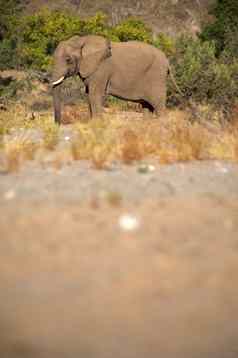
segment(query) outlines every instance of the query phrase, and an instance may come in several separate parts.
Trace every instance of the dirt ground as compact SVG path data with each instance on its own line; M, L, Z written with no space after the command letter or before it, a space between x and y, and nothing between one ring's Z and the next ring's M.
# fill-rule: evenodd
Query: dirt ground
M15 174L0 174L0 358L64 358L68 357L99 358L119 357L126 358L158 357L169 358L238 358L238 165L216 161L160 166L155 164L148 172L142 172L138 165L128 166L117 165L109 170L95 170L86 162L78 162L60 169L42 168L30 164Z

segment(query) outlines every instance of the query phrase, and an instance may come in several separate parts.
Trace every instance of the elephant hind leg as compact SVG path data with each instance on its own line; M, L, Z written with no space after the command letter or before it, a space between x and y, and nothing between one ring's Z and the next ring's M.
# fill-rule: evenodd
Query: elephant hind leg
M149 102L144 100L140 100L139 102L142 106L143 109L149 110L149 112L154 112L154 108Z
M156 76L154 72L150 74L149 78L147 80L148 86L146 86L145 91L145 97L144 99L150 103L154 110L153 112L157 115L159 116L164 113L165 109L166 109L167 93L167 88L166 84L167 76L167 71L160 71L157 76Z
M158 96L158 92L157 90L157 95L151 95L149 100L147 101L150 103L154 110L153 112L158 116L160 116L165 112L166 108L166 102L167 96L166 91L160 91Z
M142 107L150 110L150 112L151 112L157 116L162 116L166 109L166 97L165 99L159 98L159 101L157 97L157 100L149 100L143 103L146 103L146 105Z
M163 102L161 101L156 105L155 105L154 109L154 113L158 116L159 116L163 115L166 109L166 103L164 100Z

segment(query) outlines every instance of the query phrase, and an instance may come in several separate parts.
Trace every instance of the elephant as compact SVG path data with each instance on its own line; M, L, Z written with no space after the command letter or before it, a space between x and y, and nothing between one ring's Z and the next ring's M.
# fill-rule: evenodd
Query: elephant
M52 79L52 86L55 122L61 124L61 113L60 86L66 78L78 74L83 81L88 95L89 108L91 117L96 117L102 114L104 100L107 95L111 95L126 100L144 103L149 105L157 115L164 111L166 105L167 87L167 77L170 72L169 62L165 54L160 50L151 45L139 41L117 42L112 42L103 36L95 35L78 36L76 35L65 41L60 42L54 53L54 61Z

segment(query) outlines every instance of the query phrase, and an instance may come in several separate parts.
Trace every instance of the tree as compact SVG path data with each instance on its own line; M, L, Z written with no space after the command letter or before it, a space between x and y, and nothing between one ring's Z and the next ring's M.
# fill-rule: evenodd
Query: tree
M237 37L238 21L238 0L217 0L217 3L211 12L216 18L213 23L206 26L201 36L203 40L212 40L216 43L217 55L219 55L223 52L230 41L231 37Z
M5 37L10 30L12 22L13 22L15 18L19 13L22 9L25 1L19 0L0 0L0 42Z

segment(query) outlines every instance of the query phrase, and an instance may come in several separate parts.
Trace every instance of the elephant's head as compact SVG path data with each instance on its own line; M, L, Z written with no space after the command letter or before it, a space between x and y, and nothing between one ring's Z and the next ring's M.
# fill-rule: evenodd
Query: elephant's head
M56 49L54 55L54 63L52 81L53 91L54 107L55 121L60 124L61 118L60 86L66 78L74 75L79 74L82 79L86 79L94 73L105 59L111 55L111 50L110 41L100 36L90 35L82 37L75 36L66 41L61 42Z

